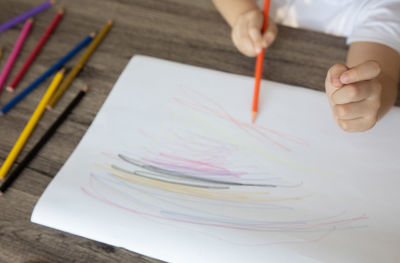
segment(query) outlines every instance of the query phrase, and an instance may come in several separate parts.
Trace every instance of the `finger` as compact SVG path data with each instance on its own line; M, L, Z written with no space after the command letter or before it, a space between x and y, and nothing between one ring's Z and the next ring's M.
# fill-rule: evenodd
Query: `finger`
M344 84L348 84L365 80L369 80L375 78L380 74L381 70L380 65L375 61L371 60L358 65L345 72L341 74L340 79L340 81Z
M232 38L233 42L239 51L245 55L250 57L254 57L256 54L253 43L249 37L247 30L246 32L247 26L237 26L239 27L235 27L232 31Z
M263 45L262 40L262 36L260 30L256 28L250 28L249 31L249 36L253 43L254 47L256 53L260 53L262 51Z
M340 81L340 75L344 72L348 70L348 69L345 65L341 64L334 64L328 71L325 83L326 92L329 98L331 98L331 96L338 88L342 87L342 83Z
M344 104L348 103L361 101L370 97L375 98L380 92L380 85L378 81L374 79L374 80L363 81L353 84L346 85L339 89L334 92L331 97L332 102L336 104Z
M253 42L254 47L257 53L261 52L262 48L262 38L261 31L263 23L263 15L260 13L254 13L249 20L248 25L248 34Z
M339 120L337 121L340 128L347 132L361 132L366 131L374 127L377 121L377 118L370 117L366 118L367 117L363 117L359 118L350 120Z
M380 105L379 100L373 101L366 100L362 100L362 101L344 104L337 104L333 106L332 107L333 112L337 119L342 120L349 120L358 118L363 117L367 117L376 116Z
M269 17L268 27L266 31L263 36L263 47L266 48L274 42L278 33L278 29L274 21L270 18Z
M245 55L249 57L253 57L257 55L257 53L252 40L248 37L246 37L241 40L242 44L240 45L239 50Z

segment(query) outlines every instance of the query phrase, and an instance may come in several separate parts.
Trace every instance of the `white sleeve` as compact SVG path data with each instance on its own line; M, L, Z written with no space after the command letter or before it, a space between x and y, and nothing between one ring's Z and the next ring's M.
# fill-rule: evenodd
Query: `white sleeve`
M360 41L366 41L379 43L390 47L397 51L400 55L400 0L368 0L360 11L357 18L352 31L347 39L347 43L349 44Z

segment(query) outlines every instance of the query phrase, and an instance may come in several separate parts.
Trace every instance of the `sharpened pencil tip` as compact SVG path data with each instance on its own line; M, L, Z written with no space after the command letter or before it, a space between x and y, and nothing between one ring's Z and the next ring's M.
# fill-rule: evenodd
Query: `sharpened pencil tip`
M0 196L4 195L2 194L4 193L0 191Z
M29 19L28 20L28 21L33 22L35 21L33 20L35 19L31 18Z
M59 73L64 74L66 70L65 66L64 68L63 66L59 71Z
M84 92L87 92L89 88L86 84L81 90Z
M96 35L96 33L94 32L90 33L89 35L94 38Z
M53 5L56 3L56 2L57 1L53 0L48 1Z
M14 93L14 88L11 86L10 86L6 87L6 89L7 91L12 93L13 91Z
M108 23L110 25L111 25L115 22L112 20L108 20L107 24Z
M257 112L252 112L252 122L254 125L257 116Z
M47 110L52 111L53 108L49 105L47 105L46 108Z
M65 8L61 8L58 13L60 14L64 14L65 12Z

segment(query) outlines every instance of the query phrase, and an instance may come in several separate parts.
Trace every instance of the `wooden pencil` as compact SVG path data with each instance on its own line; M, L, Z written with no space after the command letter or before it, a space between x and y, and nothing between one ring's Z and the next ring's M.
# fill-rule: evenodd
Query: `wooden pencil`
M63 68L57 73L36 109L22 132L19 137L17 141L9 154L0 169L0 179L4 178L14 162L20 152L30 136L37 124L44 112L46 108L48 101L53 94L57 88L63 77L65 69Z
M28 19L30 20L27 20L23 27L21 32L16 42L12 51L9 56L5 65L0 75L0 90L1 92L3 86L6 81L9 74L20 52L27 37L28 36L33 24L33 19Z
M0 59L1 59L3 52L2 48L0 46Z
M50 100L47 108L52 109L64 92L69 86L81 70L88 60L100 43L104 38L110 29L114 21L110 20L109 20L92 42L89 46L85 53L82 56L75 66L73 68L66 77L60 87L53 96Z
M16 96L6 104L0 109L0 115L5 114L16 105L21 101L31 92L55 72L58 70L73 57L83 48L90 43L93 39L94 35L90 34L81 42L57 62L53 65L44 73L33 82Z
M16 17L0 25L0 33L24 21L43 11L52 6L55 2L54 0L49 0L51 1L47 1L40 5Z
M27 59L22 67L14 78L10 85L7 87L7 91L13 92L16 87L22 78L44 46L52 33L55 29L59 22L63 16L64 13L64 9L61 9L55 16L43 34L32 52Z
M253 99L252 108L252 123L254 123L255 122L258 111L259 92L260 86L260 82L262 77L263 67L263 63L265 51L265 49L262 49L262 50L257 56L255 72L255 82ZM269 7L270 1L268 0L264 0L264 8L263 12L264 20L262 29L262 33L264 33L268 27Z
M58 128L67 118L72 111L79 103L87 92L88 88L84 87L75 97L65 109L57 119L50 127L42 137L16 168L6 179L0 187L0 196L7 191L7 190L18 177L21 173L29 164L35 157L42 148L51 138L55 133Z

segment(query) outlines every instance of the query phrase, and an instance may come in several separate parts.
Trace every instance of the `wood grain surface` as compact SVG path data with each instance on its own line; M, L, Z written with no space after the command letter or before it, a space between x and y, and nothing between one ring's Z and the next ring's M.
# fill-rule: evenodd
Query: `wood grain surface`
M15 92L19 92L91 32L97 31L110 19L114 19L115 23L109 34L52 112L46 112L18 159L17 164L33 146L83 85L89 85L89 92L82 102L7 193L0 198L0 262L158 262L158 261L132 252L30 223L30 216L35 204L42 193L72 152L89 126L120 74L131 57L136 54L142 54L213 69L251 76L254 71L255 59L244 57L236 51L230 39L230 30L209 0L196 1L192 0L58 0L55 6L35 17L34 27L11 74L13 77L29 54L52 18L61 6L66 8L66 13L60 25L20 84ZM267 50L263 75L265 79L302 86L323 91L326 70L334 63L343 63L347 49L344 39L309 31L292 29L280 26L277 41ZM5 159L50 82L50 78L7 114L0 117L0 163ZM5 21L43 2L43 0L0 0L0 23ZM0 64L3 67L22 26L19 25L0 35L0 45L5 49ZM3 105L16 95L3 91L0 97L0 104ZM72 67L80 56L76 56L67 66ZM400 105L399 98L396 105Z

